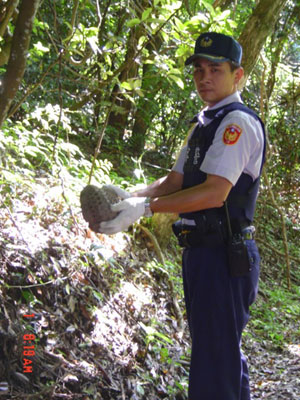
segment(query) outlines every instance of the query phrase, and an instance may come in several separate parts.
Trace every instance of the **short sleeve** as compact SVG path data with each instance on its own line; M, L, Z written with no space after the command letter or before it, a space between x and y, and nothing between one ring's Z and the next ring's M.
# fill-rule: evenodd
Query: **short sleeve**
M185 163L187 151L187 146L183 146L181 150L177 159L173 167L172 166L172 171L174 171L183 174L184 163Z
M217 175L225 178L235 185L240 176L243 172L249 174L254 181L259 175L262 161L263 145L264 138L262 128L260 122L255 118L244 112L237 110L228 114L222 121L216 132L213 142L207 152L200 168L204 173Z

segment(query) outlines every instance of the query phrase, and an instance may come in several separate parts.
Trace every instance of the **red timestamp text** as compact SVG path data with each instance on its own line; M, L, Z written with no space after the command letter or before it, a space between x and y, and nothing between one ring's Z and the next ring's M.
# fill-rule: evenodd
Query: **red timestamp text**
M31 358L29 357L34 357L35 355L35 343L36 337L33 333L28 333L23 335L23 373L32 373L33 371L33 362ZM22 316L25 318L33 318L35 314L31 314L27 315Z

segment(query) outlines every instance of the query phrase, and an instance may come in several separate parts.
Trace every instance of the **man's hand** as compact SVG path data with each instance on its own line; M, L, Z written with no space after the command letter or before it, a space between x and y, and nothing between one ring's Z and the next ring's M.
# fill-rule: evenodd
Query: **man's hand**
M103 222L100 224L99 231L105 234L113 234L122 231L126 229L139 218L144 215L145 211L145 197L130 197L116 204L111 204L111 210L116 212L120 212L117 217L112 220Z

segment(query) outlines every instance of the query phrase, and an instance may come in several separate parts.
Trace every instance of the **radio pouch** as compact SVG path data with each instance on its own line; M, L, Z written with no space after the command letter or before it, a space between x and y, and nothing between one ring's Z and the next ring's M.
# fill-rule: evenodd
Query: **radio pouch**
M238 234L239 235L233 235L229 240L227 244L227 252L228 258L229 272L231 277L240 277L246 275L251 269L249 257L247 247L242 235Z
M243 237L241 233L233 233L228 209L227 200L224 203L228 231L227 250L229 273L231 277L240 277L245 275L251 270L249 256L247 247Z

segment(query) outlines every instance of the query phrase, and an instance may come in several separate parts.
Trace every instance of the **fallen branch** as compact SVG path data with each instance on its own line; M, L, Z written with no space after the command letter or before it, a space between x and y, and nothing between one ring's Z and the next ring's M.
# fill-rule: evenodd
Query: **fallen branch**
M62 281L67 279L71 276L66 276L66 277L54 279L50 281L45 282L37 284L25 285L10 285L4 282L3 281L2 285L9 289L16 288L21 289L25 289L29 288L45 286L50 284L55 283L58 281Z
M17 230L22 240L26 246L29 253L30 257L34 259L34 256L33 258L32 254L33 253L30 247L28 242L25 239L23 235L21 230L18 225L8 206L5 204L5 200L4 202L4 206L7 211L9 215L10 219Z
M159 262L164 265L165 263L165 259L160 247L160 246L155 236L151 233L149 229L144 226L140 224L137 224L137 227L143 231L145 233L152 243Z
M59 176L61 182L62 192L62 196L68 207L72 218L77 229L77 233L78 235L80 231L83 232L85 231L79 226L79 225L76 219L72 208L69 202L65 193L65 189L64 180L61 174Z

